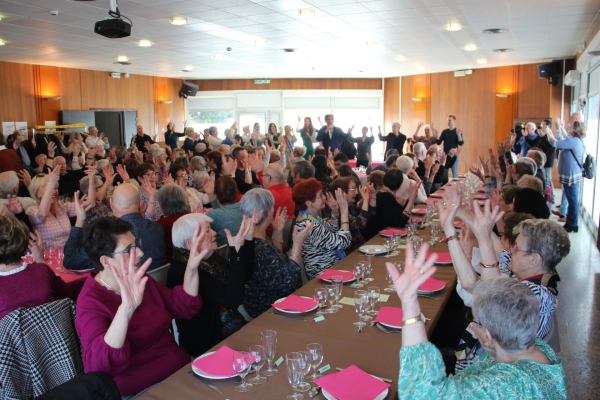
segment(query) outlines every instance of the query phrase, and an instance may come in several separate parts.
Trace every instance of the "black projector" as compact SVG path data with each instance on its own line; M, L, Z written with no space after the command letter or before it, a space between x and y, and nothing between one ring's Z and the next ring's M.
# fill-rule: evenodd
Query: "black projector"
M95 22L94 32L99 34L108 38L119 38L126 37L130 36L131 32L131 26L130 24L119 19L106 19L106 20Z

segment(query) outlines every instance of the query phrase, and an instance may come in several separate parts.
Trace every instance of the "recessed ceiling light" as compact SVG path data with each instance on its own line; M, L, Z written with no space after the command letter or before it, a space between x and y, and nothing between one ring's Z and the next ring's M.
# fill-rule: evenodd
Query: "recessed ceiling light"
M481 58L476 60L477 64L486 64L487 62L487 60L485 58Z
M265 68L268 69L274 69L275 67L276 66L272 65L268 64L270 65L265 65Z
M464 50L469 51L474 51L478 49L478 47L474 44L467 44L464 48Z
M406 59L407 58L403 55L397 55L394 59L397 61L405 61Z
M233 75L238 77L242 75L240 72L235 72Z
M315 11L311 9L300 9L299 12L300 16L305 17L314 17L315 15Z
M360 70L357 72L361 73L366 72L364 70Z
M513 50L514 49L506 48L501 48L497 49L494 49L491 51L496 52L502 52L500 53L509 52Z
M116 58L118 62L126 62L128 61L128 57L126 56L119 56Z
M187 23L187 18L185 17L179 16L175 16L170 19L170 23L174 25L186 25Z
M255 44L259 46L263 46L267 44L267 40L263 39L256 39L255 42Z
M366 42L366 45L369 47L377 47L378 43L376 42Z
M487 34L498 34L503 33L507 31L507 29L501 28L491 28L493 29L488 29L482 30L482 33Z
M191 71L195 68L191 65L186 65L183 69L183 70L187 71Z
M448 31L458 31L462 29L462 27L460 24L456 23L452 23L447 25L446 24L445 29Z
M412 100L413 101L419 102L423 100L422 98L417 97L413 97Z
M217 54L213 56L214 59L219 60L220 60L225 58L224 55Z
M151 47L152 44L150 40L140 40L138 43L139 46L142 47Z

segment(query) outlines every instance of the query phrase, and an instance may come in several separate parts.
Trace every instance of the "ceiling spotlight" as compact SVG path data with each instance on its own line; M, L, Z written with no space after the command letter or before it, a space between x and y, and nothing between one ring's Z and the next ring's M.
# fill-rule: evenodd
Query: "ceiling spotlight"
M224 59L225 57L223 55L217 54L218 55L214 55L213 58L213 59L220 60Z
M240 72L236 72L232 75L237 77L241 76L241 73Z
M500 48L498 49L494 49L491 51L496 52L501 52L501 53L513 51L513 49L507 48Z
M275 67L276 66L272 65L268 64L270 65L265 65L265 68L268 69L274 69Z
M452 23L447 25L446 24L445 29L448 31L458 31L462 29L462 27L460 24L456 23Z
M126 62L128 61L128 57L126 56L119 56L116 58L118 62Z
M150 40L141 40L138 42L138 46L143 47L151 47L152 44Z
M195 68L191 65L186 65L183 69L183 70L187 71L191 71Z
M263 39L256 39L255 41L255 45L262 46L266 45L267 44L267 40Z
M397 61L405 61L406 59L407 58L403 55L399 55L394 58Z
M170 23L173 25L186 25L187 23L187 18L185 17L179 16L175 16L170 19Z
M303 17L314 17L315 15L315 11L311 9L300 9L299 12L300 16Z
M474 44L467 44L464 48L464 50L469 51L474 51L478 49L478 47Z
M482 30L482 33L487 34L498 34L503 33L507 31L507 29L499 28L491 28L493 29L488 29Z
M487 60L485 58L481 58L476 60L477 64L486 64L487 62Z
M369 47L377 47L378 43L376 42L366 42L366 46Z

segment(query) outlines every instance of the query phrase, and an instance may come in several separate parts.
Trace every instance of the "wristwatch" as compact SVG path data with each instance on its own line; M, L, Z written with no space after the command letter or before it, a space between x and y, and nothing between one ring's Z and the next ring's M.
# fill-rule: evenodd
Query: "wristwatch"
M422 321L424 324L426 320L424 315L421 313L419 316L407 319L402 321L402 326L405 326L413 324Z

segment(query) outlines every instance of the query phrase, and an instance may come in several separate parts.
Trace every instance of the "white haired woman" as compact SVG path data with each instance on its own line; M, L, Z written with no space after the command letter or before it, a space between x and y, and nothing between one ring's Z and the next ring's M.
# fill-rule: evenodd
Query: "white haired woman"
M479 283L475 289L470 327L483 345L485 351L478 362L461 372L447 377L441 354L428 340L418 298L418 288L437 270L433 265L436 257L425 260L428 247L426 243L415 260L411 246L407 248L404 274L400 274L393 264L387 262L386 267L392 277L396 291L402 301L403 313L402 344L400 352L400 368L398 390L404 398L464 398L493 399L518 398L537 399L541 398L566 399L566 380L562 362L545 342L537 338L540 302L533 292L521 282L505 277L496 277Z
M251 317L256 317L270 308L272 303L279 298L287 296L296 290L300 274L301 253L303 244L315 223L310 223L301 230L293 229L293 245L289 256L282 254L283 230L287 217L287 209L280 209L275 213L274 207L275 203L274 198L270 191L258 188L249 190L242 198L239 205L244 218L252 218L256 226L253 231L255 262L254 269L250 279L246 286L246 293L244 303L245 310ZM266 231L269 226L273 226L273 233L270 239L266 236Z
M435 139L438 135L433 123L429 124L424 124L424 122L419 122L416 130L413 136L412 141L414 143L422 142L428 149L431 145L436 144L436 139ZM423 128L423 136L419 136L419 131ZM430 135L435 132L434 136Z
M416 184L419 187L417 197L414 204L423 204L427 199L427 194L420 178L416 172L413 159L405 155L401 155L396 161L396 166L405 176L401 185L401 186L396 193L396 198L404 202L408 201L409 193L409 189Z
M155 221L162 226L164 230L164 234L166 253L167 258L166 263L171 262L173 250L172 243L172 231L174 223L180 218L190 212L188 202L188 198L187 194L183 188L176 184L166 184L157 191L156 198L164 214L161 218Z
M198 269L199 277L199 292L204 304L199 312L190 319L176 319L180 346L193 356L199 356L228 336L240 329L244 323L243 318L236 309L243 303L244 293L245 271L252 270L254 261L252 239L253 224L251 219L244 219L238 233L234 238L226 228L227 240L230 247L229 261L217 254L215 242L216 234L210 227L212 219L202 214L189 214L181 217L174 223L172 235L173 257L168 273L166 285L171 289L183 283L186 269L193 243L194 233L198 226L207 233L200 247L209 249L200 262Z

